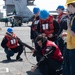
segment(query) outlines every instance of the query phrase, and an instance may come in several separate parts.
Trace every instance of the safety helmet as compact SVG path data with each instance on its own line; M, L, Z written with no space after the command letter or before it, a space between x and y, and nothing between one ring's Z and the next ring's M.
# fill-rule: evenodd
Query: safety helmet
M46 10L41 10L40 13L40 15L39 15L42 20L44 20L48 18L49 14L50 13Z
M74 3L75 1L75 0L66 0L66 5L71 4L69 3Z
M41 10L37 7L34 7L33 9L33 13L36 14Z
M60 9L63 10L65 9L64 6L60 5L59 5L56 10Z
M14 31L13 30L12 28L8 28L7 31L8 32L10 33Z

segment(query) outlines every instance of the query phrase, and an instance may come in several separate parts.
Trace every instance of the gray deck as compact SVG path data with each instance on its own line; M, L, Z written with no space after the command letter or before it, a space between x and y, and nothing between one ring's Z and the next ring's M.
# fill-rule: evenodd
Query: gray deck
M6 56L2 47L0 45L0 75L40 75L39 71L37 70L33 73L30 72L30 70L33 65L29 63L25 57L24 52L23 53L21 57L23 58L23 62L17 61L15 60L16 56L16 54L12 57L12 61L9 61L9 63L6 59ZM30 45L31 47L32 45L32 43L30 39L30 28L27 24L23 24L22 27L14 27L13 29L14 31L21 40L26 43ZM0 41L2 41L3 36L4 36L6 31L8 27L5 27L4 23L0 23L0 28L2 28L2 30L0 30ZM28 52L27 55L28 60L32 63L35 64L36 64L36 60L35 57L32 57L32 53L28 53L30 52L30 50L26 48L26 52ZM11 26L10 23L9 26Z

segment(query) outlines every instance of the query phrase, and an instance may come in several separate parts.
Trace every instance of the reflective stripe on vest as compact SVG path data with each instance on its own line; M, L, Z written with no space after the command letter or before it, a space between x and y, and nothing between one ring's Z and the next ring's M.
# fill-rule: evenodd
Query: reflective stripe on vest
M45 33L47 37L50 33L51 35L54 31L53 18L53 16L49 16L49 18L48 19L44 21L45 20L40 20L40 32Z

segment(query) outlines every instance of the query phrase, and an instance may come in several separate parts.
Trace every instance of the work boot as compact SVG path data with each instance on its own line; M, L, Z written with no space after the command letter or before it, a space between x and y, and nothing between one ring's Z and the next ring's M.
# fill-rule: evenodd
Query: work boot
M8 61L12 60L11 59L7 54L6 56Z
M16 57L16 60L18 61L22 61L24 60L20 57Z

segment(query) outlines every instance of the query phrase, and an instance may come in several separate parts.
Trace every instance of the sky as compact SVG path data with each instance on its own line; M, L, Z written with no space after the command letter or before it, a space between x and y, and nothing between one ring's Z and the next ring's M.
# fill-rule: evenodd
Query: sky
M56 10L57 6L60 5L64 5L65 7L66 0L35 0L35 6L36 4L38 8L39 7L41 9L45 9L49 11ZM0 0L0 11L4 13L4 17L5 15L5 11L2 6L4 5L4 1L2 0ZM32 10L34 8L32 7L28 7Z
M2 9L3 4L4 6L4 1L2 0L0 0L0 9Z
M1 11L4 15L2 16L5 16L6 15L5 10L4 8L3 10L4 2L3 0L0 0L0 13Z
M51 10L56 10L57 6L60 5L64 5L65 7L66 0L36 0L35 3L36 4L38 4L36 5L42 9L46 9L50 11Z
M35 3L33 4L38 5L35 7L39 7L41 9L45 9L49 11L56 10L56 9L58 5L62 5L65 6L66 1L67 0L35 0ZM33 10L33 7L30 7L31 10ZM65 7L65 8L66 8L67 7Z

